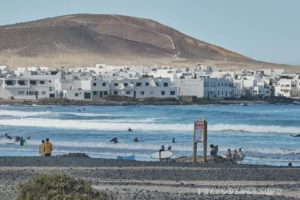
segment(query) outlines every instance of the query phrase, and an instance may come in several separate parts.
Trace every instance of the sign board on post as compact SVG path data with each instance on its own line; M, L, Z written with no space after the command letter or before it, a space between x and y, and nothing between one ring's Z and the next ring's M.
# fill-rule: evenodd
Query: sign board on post
M206 120L196 120L194 123L194 130L193 147L193 162L196 162L197 152L197 143L203 143L203 161L206 162L207 158L207 124Z
M203 140L204 125L204 121L201 121L197 120L196 122L195 120L194 127L194 143L196 143L203 142L202 138Z

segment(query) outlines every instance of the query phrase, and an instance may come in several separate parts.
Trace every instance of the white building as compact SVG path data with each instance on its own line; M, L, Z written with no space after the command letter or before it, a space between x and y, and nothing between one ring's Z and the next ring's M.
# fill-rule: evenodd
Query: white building
M144 76L138 79L116 79L111 81L111 94L114 95L120 95L133 97L138 98L147 98L151 97L160 98L177 98L177 90L176 86L172 85L172 84L169 78L153 78L148 76Z
M234 91L233 80L222 78L206 78L204 79L179 79L175 80L175 83L178 89L178 95L181 96L195 96L199 98L207 97L208 98L222 98L220 99L234 97Z
M49 98L49 88L48 81L47 79L43 80L39 79L40 80L34 80L22 78L17 77L19 78L1 78L0 81L0 97L6 99L34 99Z

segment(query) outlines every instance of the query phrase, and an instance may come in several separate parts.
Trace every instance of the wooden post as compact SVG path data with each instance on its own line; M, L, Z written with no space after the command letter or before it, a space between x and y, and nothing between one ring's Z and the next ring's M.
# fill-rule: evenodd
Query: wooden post
M193 142L193 162L196 163L197 153L197 144L194 140Z
M205 120L203 120L204 124L203 137L203 162L207 162L207 121Z

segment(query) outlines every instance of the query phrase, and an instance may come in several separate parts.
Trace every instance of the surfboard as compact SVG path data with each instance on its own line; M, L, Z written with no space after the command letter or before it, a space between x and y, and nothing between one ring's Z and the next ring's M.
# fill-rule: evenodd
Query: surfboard
M174 154L170 151L162 151L161 153L161 157L159 157L159 152L153 153L151 156L152 158L157 159L164 159L169 158Z
M131 156L117 156L117 159L124 160L135 160L135 156L133 155L129 155Z

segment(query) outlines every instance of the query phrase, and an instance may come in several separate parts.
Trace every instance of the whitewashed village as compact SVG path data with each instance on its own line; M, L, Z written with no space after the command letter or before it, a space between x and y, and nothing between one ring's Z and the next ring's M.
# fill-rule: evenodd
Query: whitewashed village
M171 98L192 97L214 99L238 99L244 97L258 97L262 98L279 96L283 97L299 99L300 95L300 78L299 74L286 74L284 69L239 70L235 71L226 71L207 66L199 65L195 67L187 68L180 68L165 66L158 67L124 66L111 66L103 64L98 64L94 67L78 68L62 68L53 70L47 67L25 67L14 70L9 70L8 66L0 66L0 99L35 99L54 98L76 100L98 100L110 95L115 95L139 98L140 99L153 97L156 98Z

